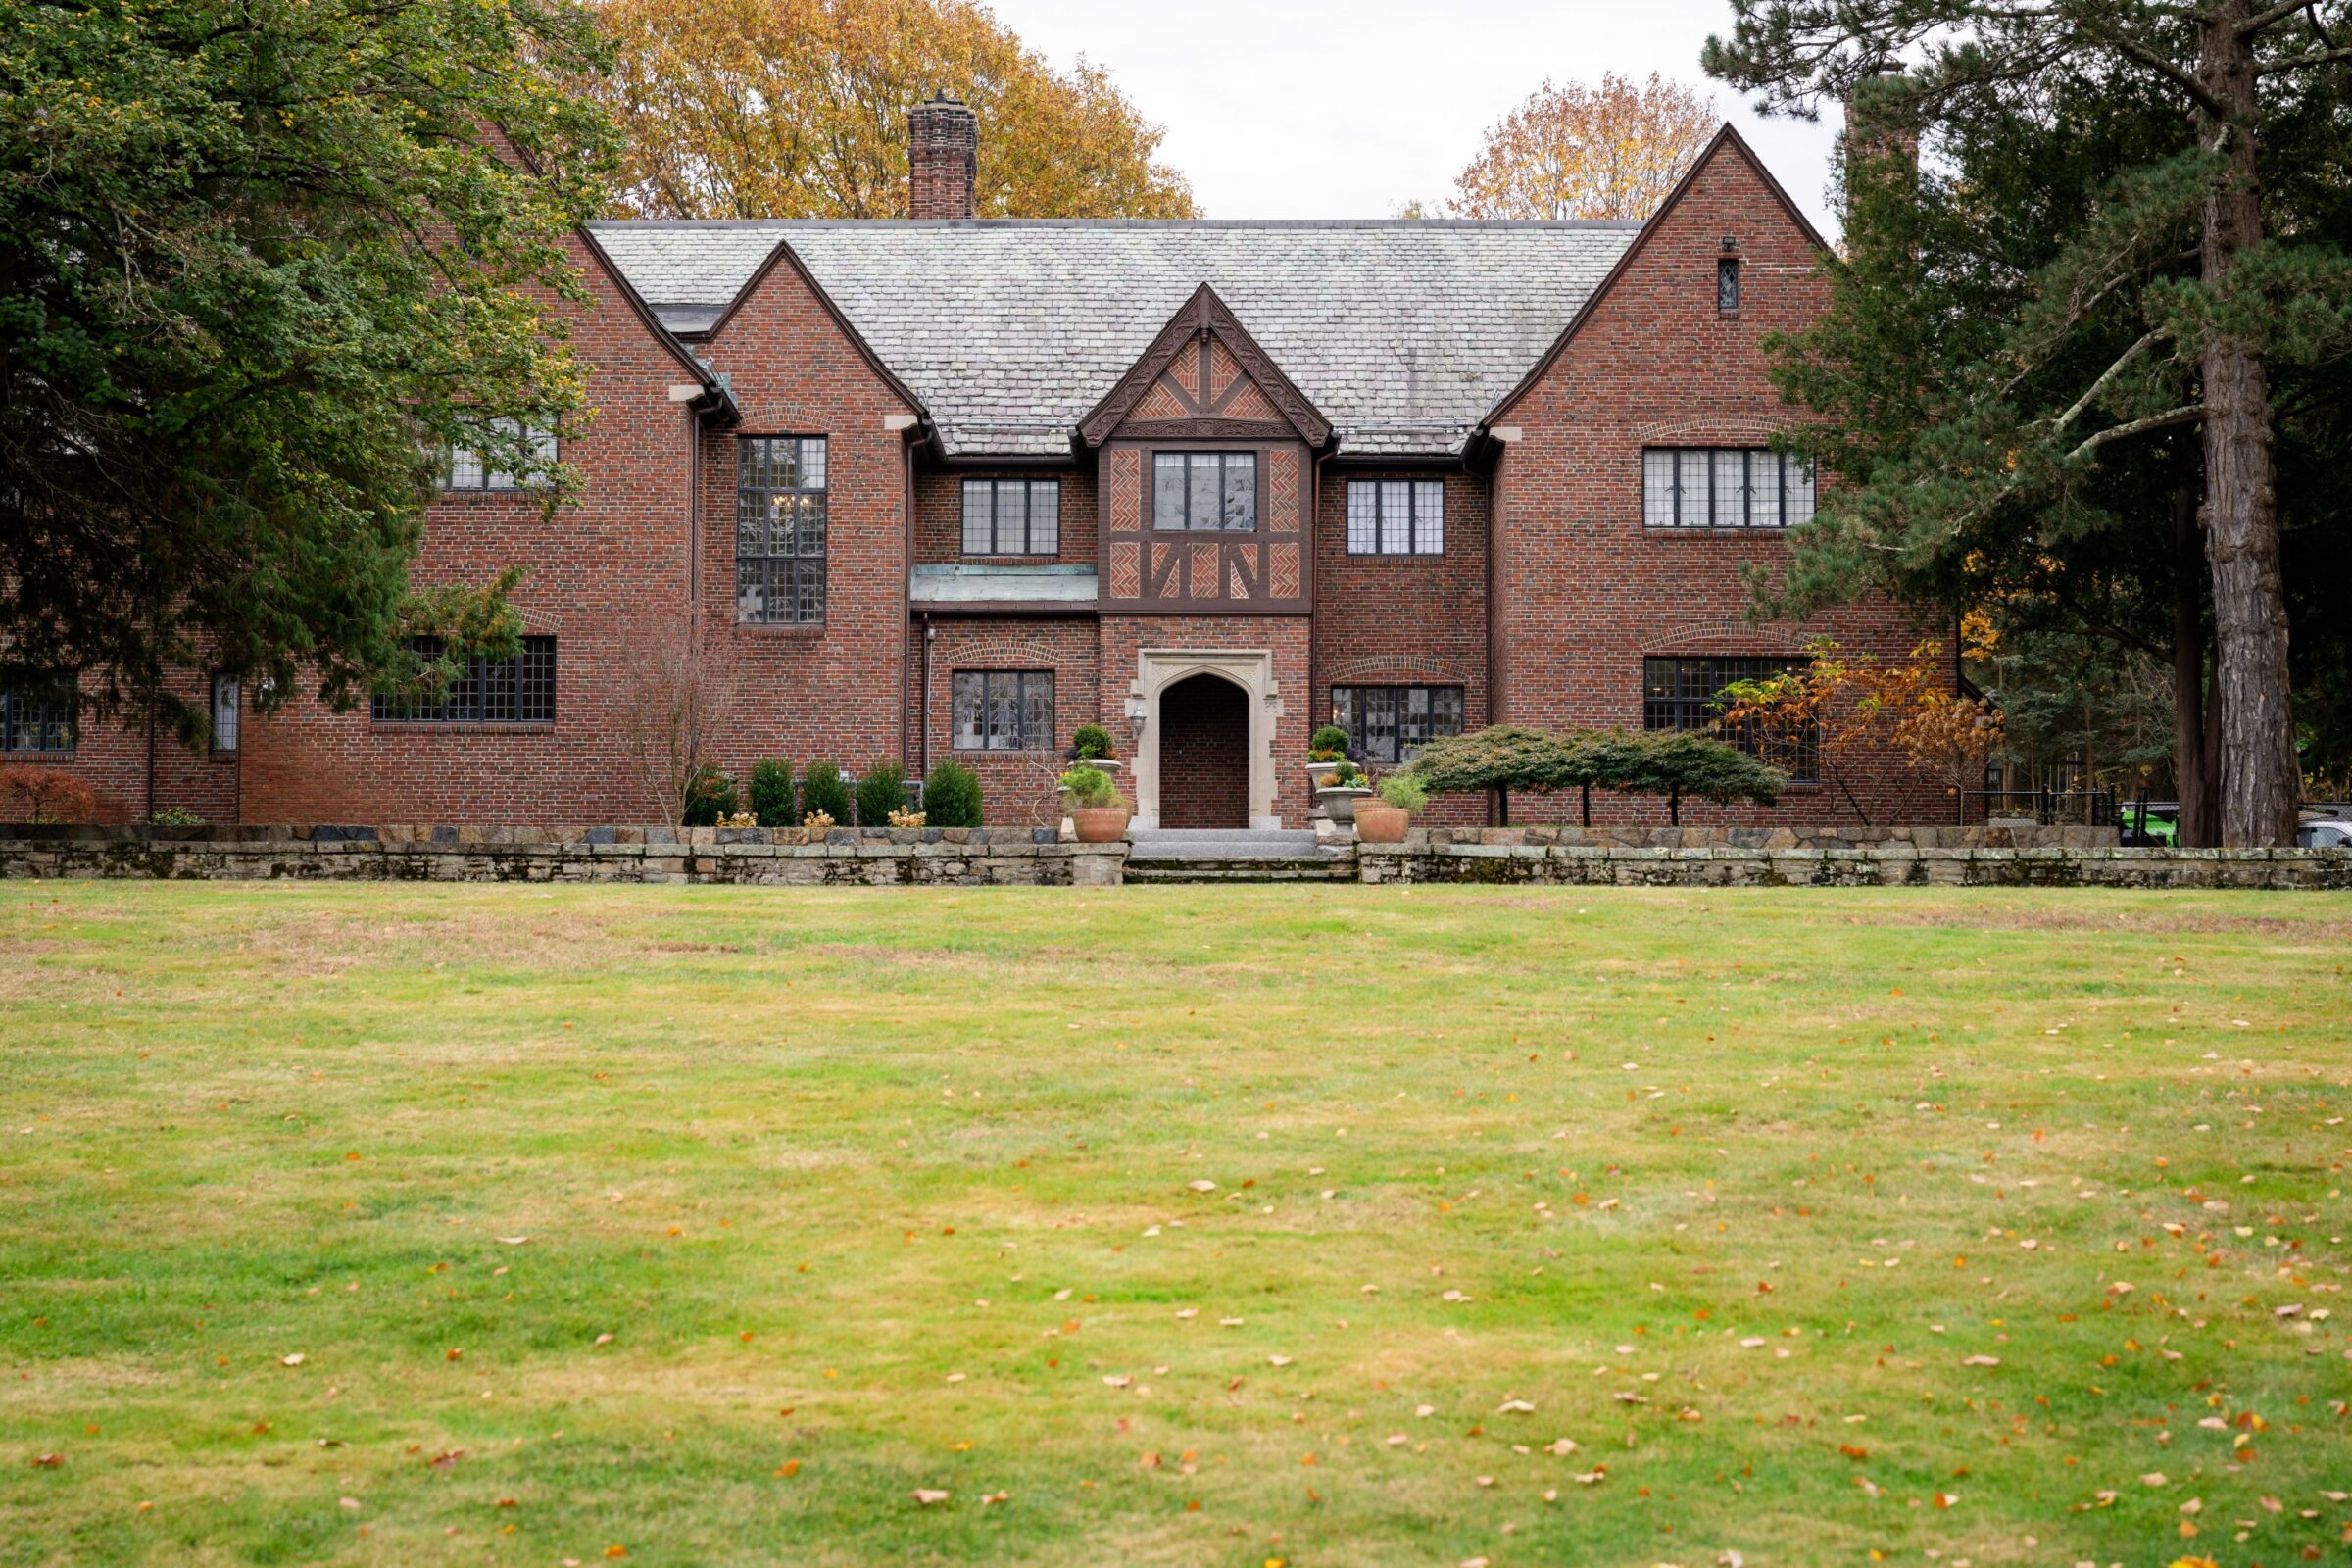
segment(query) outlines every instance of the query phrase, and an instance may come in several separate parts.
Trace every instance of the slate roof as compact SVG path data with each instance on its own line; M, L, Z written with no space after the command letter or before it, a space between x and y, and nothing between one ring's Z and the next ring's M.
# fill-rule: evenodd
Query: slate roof
M1547 350L1632 242L1641 225L1618 221L1314 220L779 220L714 221L604 220L590 229L666 326L688 336L707 331L780 240L791 248L884 363L923 400L951 454L1065 454L1075 426L1142 354L1178 308L1204 282L1335 427L1343 453L1448 455Z

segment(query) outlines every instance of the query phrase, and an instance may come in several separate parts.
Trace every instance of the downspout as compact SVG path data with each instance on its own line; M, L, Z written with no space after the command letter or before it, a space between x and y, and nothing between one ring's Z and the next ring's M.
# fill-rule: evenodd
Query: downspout
M928 728L929 695L931 683L933 643L935 634L931 615L927 611L922 618L922 656L920 667L920 697L917 711L917 730L921 776L928 780Z
M155 715L151 707L146 719L145 816L151 823L157 811L156 777L157 752Z

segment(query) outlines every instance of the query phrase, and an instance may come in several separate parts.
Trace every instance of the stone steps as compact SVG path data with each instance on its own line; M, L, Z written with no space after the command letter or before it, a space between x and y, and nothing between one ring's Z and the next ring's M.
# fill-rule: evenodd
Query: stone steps
M1191 855L1167 858L1132 856L1125 864L1124 881L1133 884L1239 882L1271 883L1326 882L1354 884L1359 878L1353 855L1325 855L1286 856L1254 854L1226 857Z

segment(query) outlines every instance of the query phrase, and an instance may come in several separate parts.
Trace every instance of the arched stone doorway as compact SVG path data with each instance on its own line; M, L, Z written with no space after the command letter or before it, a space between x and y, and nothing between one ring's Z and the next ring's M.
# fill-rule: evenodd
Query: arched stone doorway
M1145 648L1138 651L1136 677L1125 699L1125 715L1136 728L1133 779L1137 828L1178 827L1163 808L1162 758L1167 732L1166 703L1178 688L1204 679L1203 702L1231 703L1210 688L1224 684L1240 694L1244 732L1241 772L1245 781L1243 825L1252 829L1278 828L1283 824L1276 812L1277 791L1272 758L1275 728L1284 711L1279 687L1273 678L1271 650Z
M1166 687L1159 697L1159 826L1174 829L1250 828L1249 743L1250 730L1248 696L1240 686L1218 674L1200 672Z

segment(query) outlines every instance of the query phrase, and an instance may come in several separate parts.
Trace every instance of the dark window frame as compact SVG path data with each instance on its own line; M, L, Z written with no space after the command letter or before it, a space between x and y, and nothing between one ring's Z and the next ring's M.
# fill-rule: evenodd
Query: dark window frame
M1724 726L1722 692L1732 684L1764 678L1806 667L1806 660L1776 656L1645 656L1642 661L1643 728L1648 731L1697 731L1714 733L1739 748L1786 769L1793 782L1819 782L1819 735L1817 725L1793 745L1767 746L1749 725Z
M977 754L1054 751L1058 720L1054 669L956 669L950 673L950 750ZM976 685L980 746L965 745L961 720L968 682ZM997 722L1000 711L998 692L1009 683L1009 711L1014 731L1003 744L998 744ZM1042 682L1045 733L1042 739L1028 734L1031 723L1031 703Z
M817 627L825 625L829 552L829 438L820 434L768 434L739 436L736 557L736 622L741 625ZM788 469L778 470L784 443L793 444ZM776 483L780 471L797 482Z
M1058 557L1060 549L1061 479L1016 475L975 476L965 477L960 484L959 554L968 557ZM974 549L972 536L974 490L985 486L989 502L987 549ZM1006 491L1018 489L1023 504L1017 542L1008 548L1003 505ZM1052 496L1052 514L1045 542L1038 541L1038 500L1041 492Z
M1719 317L1736 317L1740 314L1741 296L1740 259L1734 257L1723 257L1718 260L1716 281L1716 304Z
M1348 479L1345 494L1345 554L1356 559L1442 559L1446 552L1446 487L1443 479L1410 476ZM1396 488L1403 488L1406 513L1403 520L1405 549L1388 549L1389 519L1387 510ZM1367 493L1371 502L1370 515L1359 517L1357 507L1359 493ZM1369 526L1369 548L1359 548L1358 522ZM1424 504L1434 493L1436 504L1434 519L1425 514Z
M553 729L557 714L557 638L551 635L526 635L513 660L493 660L479 655L436 696L371 694L370 718L374 724L441 728L452 726ZM422 661L438 659L446 642L435 634L409 638L409 651Z
M79 688L70 677L58 676L36 685L0 688L0 756L67 757L78 751Z
M545 478L526 480L511 473L489 470L483 453L477 449L453 446L443 451L439 487L442 494L459 495L487 494L510 494L547 488ZM524 426L519 420L502 416L489 422L504 433L527 436L552 465L561 461L561 447L557 434Z
M1662 533L1711 530L1729 532L1782 532L1810 523L1818 508L1817 484L1807 460L1765 447L1722 445L1687 446L1643 446L1637 480L1643 528ZM1741 459L1740 520L1718 521L1717 483L1720 456L1737 453ZM1754 470L1759 457L1776 464L1772 514L1759 520L1762 510L1755 505ZM1666 517L1653 516L1650 467L1652 458L1664 458L1669 477ZM1704 457L1705 494L1692 499L1685 482L1685 459ZM1792 518L1792 504L1801 500L1802 515Z
M242 681L240 675L230 671L213 670L208 678L208 717L210 721L210 753L215 756L233 757L239 753L241 734ZM227 722L224 727L221 720L223 710L222 696L224 685L228 690Z
M1333 683L1328 693L1331 721L1348 732L1348 756L1359 763L1399 763L1408 760L1432 739L1462 733L1466 720L1466 689L1462 685L1443 682L1372 683ZM1377 693L1388 709L1389 722L1384 745L1371 744L1374 737L1369 721L1374 705L1367 699ZM1411 713L1413 693L1423 696L1421 710L1426 719L1418 738L1408 743L1406 717ZM1440 697L1450 697L1450 728L1440 727Z
M1257 448L1165 448L1152 450L1149 486L1152 531L1248 533L1260 532L1263 507L1264 454ZM1219 514L1212 522L1196 522L1192 516L1194 466L1202 460L1217 460ZM1250 468L1249 520L1246 525L1228 524L1221 514L1228 485L1227 472L1236 460L1246 460ZM1181 491L1185 500L1183 520L1169 521L1160 508L1158 475L1164 459L1183 459L1186 479Z

